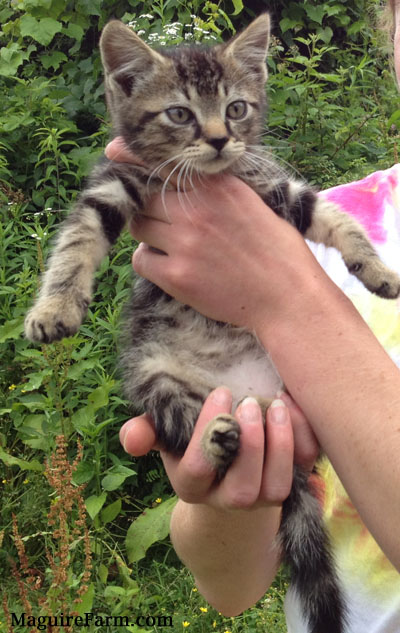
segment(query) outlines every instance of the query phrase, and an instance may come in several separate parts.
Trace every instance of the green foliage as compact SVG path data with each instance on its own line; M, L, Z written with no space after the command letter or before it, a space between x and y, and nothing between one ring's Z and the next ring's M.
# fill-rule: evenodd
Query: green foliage
M128 558L130 562L135 562L143 558L151 545L164 539L168 536L171 513L177 501L176 497L172 497L166 501L159 500L159 505L145 511L132 523L127 533L126 544Z
M79 436L85 453L73 472L73 486L83 486L94 569L81 609L92 607L104 615L151 611L172 614L180 632L184 622L190 622L190 631L230 630L234 633L241 631L286 630L281 609L286 579L281 575L263 602L231 622L206 607L166 540L168 515L175 500L158 457L152 454L134 461L119 446L118 429L131 413L122 397L116 360L122 307L129 294L132 239L123 235L103 262L96 278L95 299L78 334L57 344L35 348L22 337L24 316L34 296L55 231L105 144L109 134L98 46L100 30L112 16L132 25L149 42L158 46L183 42L213 42L225 39L266 8L265 0L253 0L251 8L240 0L78 0L0 0L0 213L0 337L2 364L0 371L0 485L1 491L0 566L9 569L9 557L18 560L12 533L12 513L16 513L31 566L47 574L46 549L52 541L47 519L50 491L45 478L44 460L56 450L56 435L64 433L72 453ZM268 4L274 26L269 63L270 130L264 137L265 144L317 186L328 186L360 177L376 168L389 167L396 159L400 110L395 106L399 98L374 28L373 19L379 0L320 1L271 0ZM18 589L8 574L7 591L16 605ZM69 580L71 587L79 576L75 570Z

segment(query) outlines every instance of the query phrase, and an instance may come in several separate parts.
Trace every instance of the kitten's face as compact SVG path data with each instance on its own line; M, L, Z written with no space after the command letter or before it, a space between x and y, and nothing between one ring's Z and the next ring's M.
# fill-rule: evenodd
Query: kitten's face
M185 170L190 175L193 171L203 173L221 172L243 155L247 147L257 141L262 121L264 100L265 62L269 23L267 16L261 16L240 35L226 45L206 49L198 47L178 47L160 54L153 51L125 26L118 22L110 23L103 33L101 45L106 74L107 99L117 133L122 135L129 146L153 169L166 162L170 167Z

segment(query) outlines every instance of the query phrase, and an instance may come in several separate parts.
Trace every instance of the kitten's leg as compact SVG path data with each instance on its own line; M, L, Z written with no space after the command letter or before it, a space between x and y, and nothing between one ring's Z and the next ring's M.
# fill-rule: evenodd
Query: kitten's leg
M62 226L60 233L42 281L38 299L27 315L25 322L25 335L31 340L47 343L74 334L80 326L85 316L92 294L93 275L111 245L117 238L134 206L134 201L121 180L114 178L110 178L110 174L105 173L102 182L96 182L82 194L73 211Z
M134 404L137 409L146 411L154 421L157 438L164 449L176 455L183 455L192 436L194 427L206 398L213 387L205 381L205 377L196 367L188 366L164 346L144 343L141 347L140 341L136 348L129 349L124 352L121 359L124 372L124 390L127 397Z
M239 452L240 444L240 426L234 417L229 414L220 414L211 420L206 427L201 440L203 452L206 458L217 472L219 478L223 477ZM256 398L261 407L263 420L265 420L266 411L274 399Z
M365 286L369 290L384 298L397 298L400 293L400 277L382 262L372 245L364 229L355 219L339 210L337 206L321 198L317 198L312 217L312 222L304 235L312 241L323 243L328 246L333 246L339 250L350 273L354 274Z

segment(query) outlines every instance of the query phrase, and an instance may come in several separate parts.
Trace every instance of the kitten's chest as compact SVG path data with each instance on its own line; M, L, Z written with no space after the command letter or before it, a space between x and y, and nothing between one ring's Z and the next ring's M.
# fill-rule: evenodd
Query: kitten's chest
M256 396L264 398L272 398L276 396L277 391L283 388L283 383L267 353L260 354L244 353L232 359L232 363L228 366L222 368L216 367L214 373L214 378L215 386L222 385L228 386L233 395L234 403L234 408L242 398L248 396Z
M182 363L188 354L192 362L207 373L211 389L223 385L230 387L235 405L245 396L257 396L265 398L271 398L275 396L277 391L283 387L282 381L269 356L252 334L243 329L215 323L190 310L181 322L180 326L174 334L175 341L182 354Z

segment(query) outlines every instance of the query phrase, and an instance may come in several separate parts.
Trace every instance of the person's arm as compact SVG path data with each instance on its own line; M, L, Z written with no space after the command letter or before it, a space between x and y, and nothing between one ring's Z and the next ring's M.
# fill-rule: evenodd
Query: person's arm
M205 403L195 428L194 435L184 456L180 460L162 452L168 476L180 498L174 510L171 523L171 537L177 553L194 575L197 586L208 602L226 615L237 615L263 595L275 576L279 563L279 550L275 538L279 527L282 501L287 497L291 486L293 459L310 471L318 451L318 447L310 427L299 409L286 394L268 412L265 432L259 407L251 400L243 403L236 415L241 428L241 452L223 480L218 483L203 456L200 440L204 427L216 414L230 411L232 402L231 393L225 388L219 388L210 394ZM135 455L143 454L155 446L155 434L150 419L145 415L125 423L121 430L121 441L128 452Z
M269 210L259 197L242 182L230 176L210 179L208 185L187 194L189 209L182 209L175 193L167 191L168 225L162 203L155 197L149 209L150 217L140 218L132 227L134 237L168 254L160 255L143 245L134 253L133 266L139 274L148 278L183 303L187 303L209 317L253 329L270 354L291 394L302 409L365 523L393 564L400 568L400 542L398 538L400 519L400 373L350 302L326 275L297 231Z

